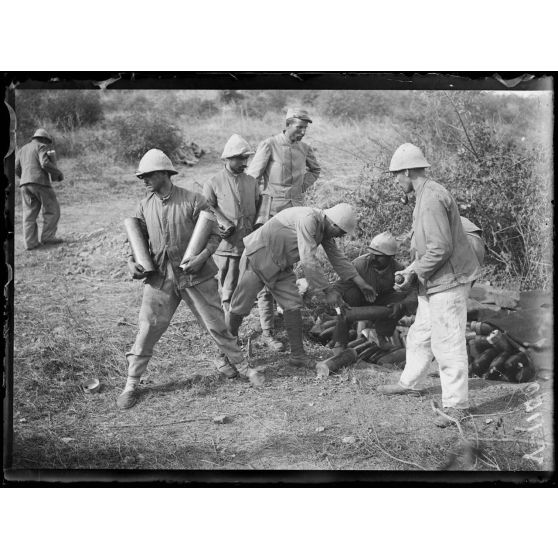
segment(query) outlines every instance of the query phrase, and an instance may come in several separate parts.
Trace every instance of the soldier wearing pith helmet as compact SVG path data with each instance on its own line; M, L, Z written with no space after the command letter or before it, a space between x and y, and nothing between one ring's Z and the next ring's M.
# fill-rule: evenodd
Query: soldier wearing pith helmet
M218 275L221 299L225 313L229 310L230 301L238 280L240 258L244 249L243 238L252 232L254 225L260 194L257 182L254 178L245 173L249 158L254 152L246 140L238 134L233 134L226 143L221 158L224 162L223 169L207 181L204 186L203 191L205 197L215 213L220 226L221 241L214 255L214 259L219 268Z
M125 388L116 401L120 409L128 409L138 402L140 394L140 379L146 370L156 344L167 329L180 302L185 301L203 329L210 335L221 353L216 368L227 377L246 376L255 386L263 384L263 378L258 371L251 368L241 352L234 337L228 331L219 298L216 276L217 268L211 257L221 241L216 229L211 230L205 246L199 253L184 261L183 257L194 233L202 211L210 211L210 206L202 195L174 185L170 177L178 174L168 156L159 149L151 149L141 159L136 176L143 181L148 195L141 200L135 214L152 260L154 271L148 272L135 258L133 250L129 253L128 266L132 278L144 280L143 298L139 316L139 330L134 344L126 355L128 362L128 376Z
M438 416L435 421L436 426L444 427L466 418L468 414L468 363L465 336L467 309L466 303L471 284L477 276L479 268L478 261L466 237L455 200L443 186L426 175L426 170L430 166L421 149L413 144L407 143L400 146L393 155L389 169L395 180L395 187L400 188L407 194L414 191L416 196L411 244L412 263L405 270L397 272L403 279L403 283L393 288L403 290L418 281L418 306L416 318L408 333L406 351L406 364L398 384L379 386L377 391L387 395L416 394L427 375L433 355L438 363L442 390L442 403L446 417Z
M313 185L320 175L321 169L311 146L302 141L312 120L307 110L299 107L290 107L286 113L285 128L279 133L262 141L259 145L255 155L246 172L255 178L260 185L262 193L271 197L271 207L269 217L273 217L281 211L288 208L305 205L304 194ZM267 330L273 330L273 300L268 289L264 289L258 297L258 305L262 327ZM272 343L267 343L273 348Z
M375 295L373 288L366 284L346 257L336 244L335 239L354 232L357 223L355 211L348 203L341 203L325 210L309 207L294 207L283 210L244 239L245 250L240 263L240 275L238 285L232 297L228 320L230 331L236 335L245 315L250 313L256 296L264 286L268 287L273 296L284 310L284 322L290 345L291 354L288 363L297 367L309 367L311 359L305 352L303 345L301 309L303 302L297 286L293 266L299 261L310 286L315 292L321 292L326 303L332 306L342 306L343 302L337 290L329 284L324 270L317 257L318 246L322 246L332 266L343 280L352 280L371 300Z

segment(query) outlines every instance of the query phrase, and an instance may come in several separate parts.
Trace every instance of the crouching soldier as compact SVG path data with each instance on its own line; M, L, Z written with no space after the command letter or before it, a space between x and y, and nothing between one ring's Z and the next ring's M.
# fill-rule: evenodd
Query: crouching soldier
M404 266L394 258L398 248L396 239L388 232L383 232L373 238L369 246L369 252L355 259L352 263L362 279L376 291L377 296L372 306L389 307L392 313L386 317L382 317L373 322L379 341L382 342L382 338L391 336L399 319L405 315L415 314L417 307L417 289L412 289L406 293L394 291L395 272L403 270ZM351 280L349 281L337 281L336 287L347 304L351 307L361 307L371 305L367 301L364 292ZM368 321L360 321L358 325L358 332L371 325Z
M201 253L189 259L181 270L180 264L201 211L210 209L204 197L191 191L173 185L170 176L177 174L169 158L161 150L151 149L141 159L136 175L143 180L148 194L140 203L135 216L139 221L144 236L148 243L155 270L150 274L130 255L128 259L128 267L134 279L145 279L142 304L139 316L139 330L134 345L127 354L128 366L128 376L125 388L118 398L117 406L122 409L130 408L137 402L140 378L146 370L155 345L166 330L181 300L185 301L201 326L206 329L222 353L218 369L228 377L234 377L239 373L249 379L254 386L264 383L261 374L250 367L240 351L236 340L227 329L219 298L215 276L217 269L211 257L221 240L216 230L211 234L206 247Z
M345 281L352 280L372 301L375 295L373 287L367 284L335 243L335 238L354 233L356 225L356 217L350 204L342 203L325 210L309 207L291 207L283 210L258 229L244 239L245 251L241 259L239 282L232 298L228 317L230 330L236 336L244 316L248 315L261 289L266 286L284 311L283 315L291 352L289 364L299 367L311 365L310 357L304 352L301 309L304 303L297 286L293 265L300 261L307 281L314 292L323 292L326 303L332 306L342 306L343 302L340 295L333 285L329 285L324 271L317 258L317 248L321 245L336 272Z

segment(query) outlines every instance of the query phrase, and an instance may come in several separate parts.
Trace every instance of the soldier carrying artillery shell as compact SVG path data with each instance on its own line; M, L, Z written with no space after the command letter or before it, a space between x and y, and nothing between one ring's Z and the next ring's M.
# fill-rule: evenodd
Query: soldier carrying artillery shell
M134 344L126 355L128 362L128 376L125 388L118 398L117 407L127 409L138 403L140 378L146 370L155 345L166 330L181 300L186 302L201 326L205 328L222 353L217 369L228 377L234 377L239 374L248 378L253 385L260 385L264 382L261 373L251 368L237 345L237 341L227 329L219 298L216 277L217 268L211 257L220 241L215 223L202 250L189 253L191 241L197 235L198 223L203 221L201 215L210 215L210 208L204 196L174 185L169 177L177 173L170 159L159 149L151 149L141 159L136 176L143 181L149 194L140 202L135 215L140 228L140 234L147 246L153 269L149 269L137 260L139 250L132 245L132 252L128 258L128 267L133 279L144 279L145 285L139 319L139 330Z

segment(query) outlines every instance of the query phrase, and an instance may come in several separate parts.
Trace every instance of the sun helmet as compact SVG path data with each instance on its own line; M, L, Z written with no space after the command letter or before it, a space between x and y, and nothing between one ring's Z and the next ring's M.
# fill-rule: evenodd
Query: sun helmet
M431 166L425 158L420 148L410 143L405 143L398 147L392 157L389 168L389 172L394 172L409 169L422 168L426 168Z
M398 246L396 239L390 232L382 232L374 237L371 241L369 245L370 251L375 254L380 255L394 256L397 252Z
M158 149L151 149L146 152L140 161L136 172L136 176L141 179L143 175L149 173L157 171L165 171L173 175L177 173L169 157L162 151Z
M40 129L37 129L32 137L33 138L41 138L46 139L50 142L52 143L52 138L50 134L44 129L42 128L38 128Z
M335 224L348 234L353 234L356 228L357 222L355 213L351 205L347 203L340 203L330 208L324 210L324 214Z

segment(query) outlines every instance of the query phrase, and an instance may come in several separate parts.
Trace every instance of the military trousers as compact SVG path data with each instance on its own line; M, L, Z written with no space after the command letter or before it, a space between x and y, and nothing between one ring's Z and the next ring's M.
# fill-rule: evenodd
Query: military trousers
M128 375L138 377L143 374L152 355L155 345L167 329L176 310L181 301L185 301L197 320L200 326L206 330L213 339L220 352L227 356L231 364L239 364L244 361L244 357L238 345L235 337L228 331L218 293L217 280L213 277L199 284L190 287L179 289L170 263L167 263L167 273L161 288L155 288L148 284L144 287L142 303L139 315L139 330L134 344L126 355L128 362Z
M45 242L55 237L60 216L60 207L55 193L53 187L34 184L26 184L21 187L23 212L24 242L26 249L31 249L36 248L39 244L39 229L37 221L41 208L43 218L41 238L41 242Z
M266 287L276 301L285 311L299 309L304 305L296 283L296 275L292 269L284 270L278 270L270 276L258 267L258 253L248 257L244 253L240 262L240 271L238 284L231 301L230 311L235 314L245 316L249 314L260 292Z
M415 321L410 327L406 341L406 364L398 383L404 388L417 389L428 373L433 355L438 363L442 392L442 403L444 407L468 408L468 361L465 335L467 316L467 307L466 303L470 289L470 284L465 284L434 294L418 297L418 307Z
M218 275L219 292L224 308L229 306L233 293L237 285L239 276L239 267L241 256L215 255L213 257L218 269Z

